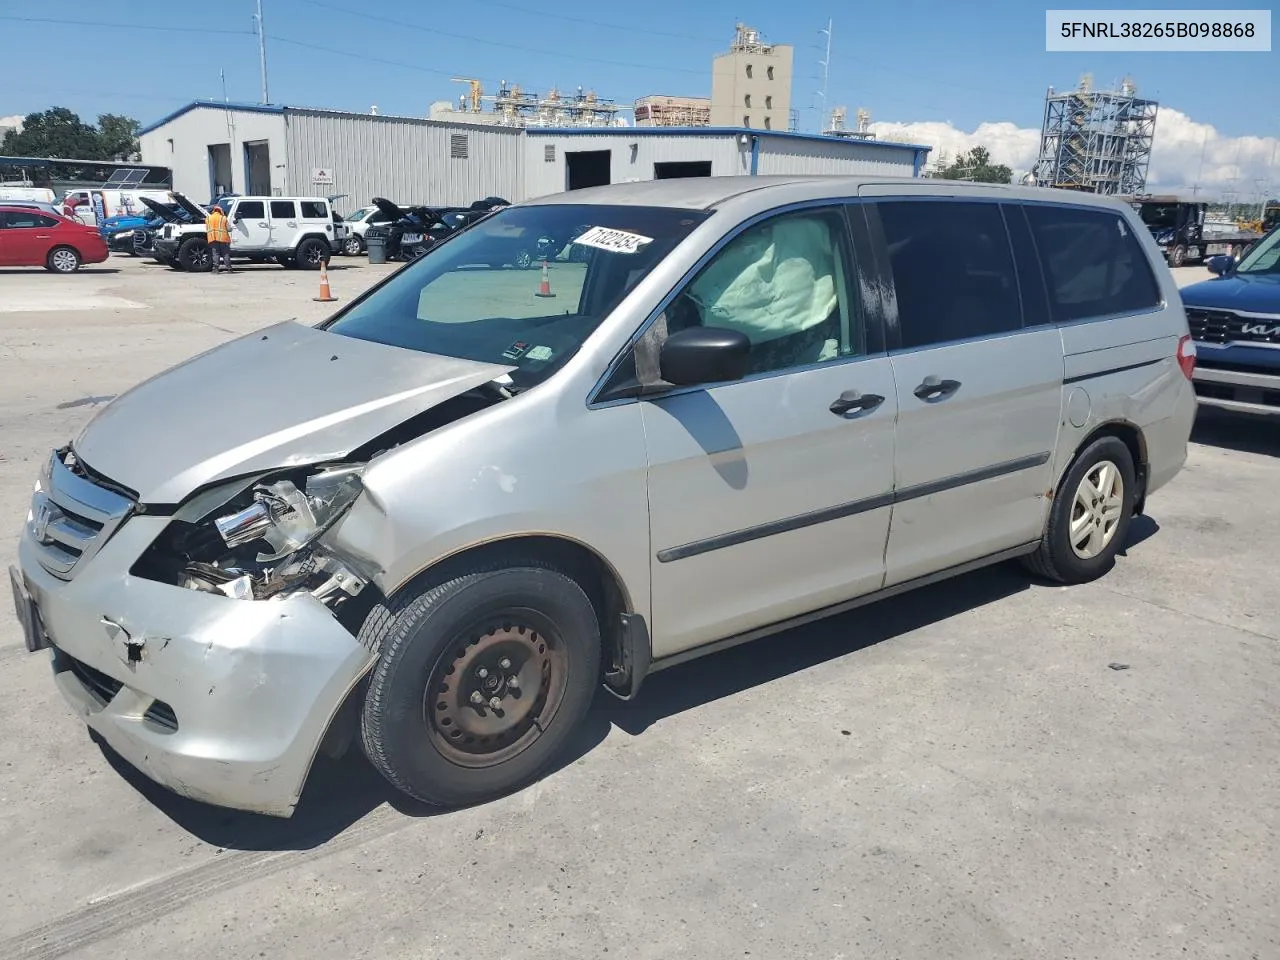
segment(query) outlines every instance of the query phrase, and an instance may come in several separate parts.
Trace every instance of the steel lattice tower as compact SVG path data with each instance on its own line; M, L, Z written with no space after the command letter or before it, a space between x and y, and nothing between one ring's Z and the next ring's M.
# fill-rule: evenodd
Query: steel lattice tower
M1039 158L1034 173L1037 185L1082 190L1109 195L1134 195L1143 193L1153 144L1158 102L1136 97L1133 83L1126 79L1118 92L1093 90L1090 76L1085 75L1077 89L1067 93L1055 93L1051 87L1046 97Z

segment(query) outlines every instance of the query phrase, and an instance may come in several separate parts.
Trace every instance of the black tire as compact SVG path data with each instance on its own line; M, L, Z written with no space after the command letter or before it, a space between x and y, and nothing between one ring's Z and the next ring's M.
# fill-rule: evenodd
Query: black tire
M357 256L365 252L365 247L362 238L358 235L352 234L343 241L343 251L346 256Z
M491 800L523 786L546 771L586 713L600 681L601 645L599 625L591 602L576 581L539 560L514 558L469 569L375 608L360 631L360 640L381 652L365 697L361 725L364 750L372 765L397 789L420 801L440 806L463 806ZM498 709L472 698L502 692ZM512 675L520 681L517 688L507 686ZM495 669L486 676L482 669L487 664Z
M329 259L329 252L327 242L313 238L303 239L296 249L294 259L299 269L319 270L322 263Z
M1114 564L1116 555L1124 545L1138 492L1135 467L1129 447L1116 437L1106 436L1097 439L1080 451L1062 479L1055 496L1042 540L1036 552L1024 559L1026 564L1036 575L1063 584L1078 584L1095 580L1108 572ZM1119 514L1112 532L1104 547L1091 557L1082 556L1072 545L1072 524L1085 517L1077 502L1077 494L1085 477L1106 462L1117 468L1122 489L1120 495ZM1082 532L1088 534L1092 526L1086 522ZM1104 521L1094 520L1095 524L1105 529Z
M81 267L81 257L74 248L67 246L59 246L52 249L47 256L45 265L48 270L55 273L68 274L76 272Z
M1178 244L1171 248L1169 255L1169 262L1170 266L1175 268L1183 266L1185 264L1187 253L1186 249L1182 244Z
M212 263L211 252L205 239L198 237L192 237L183 241L178 249L176 260L180 267L187 272L207 272L211 269Z

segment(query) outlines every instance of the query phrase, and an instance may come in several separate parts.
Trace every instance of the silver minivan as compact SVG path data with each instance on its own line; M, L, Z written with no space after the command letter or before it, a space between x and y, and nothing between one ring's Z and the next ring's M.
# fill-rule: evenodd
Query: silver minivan
M290 816L316 756L359 740L373 766L405 794L440 806L475 803L509 792L545 772L602 685L621 698L636 696L648 672L1000 560L1022 558L1039 577L1074 585L1106 573L1148 497L1181 470L1193 421L1193 349L1180 295L1149 233L1125 205L1093 195L918 179L739 177L620 184L522 202L456 234L314 327L286 320L198 356L120 396L42 467L11 580L29 648L50 650L56 683L73 708L118 754L163 785L204 802ZM511 245L543 236L566 241L557 259L532 272L491 267Z

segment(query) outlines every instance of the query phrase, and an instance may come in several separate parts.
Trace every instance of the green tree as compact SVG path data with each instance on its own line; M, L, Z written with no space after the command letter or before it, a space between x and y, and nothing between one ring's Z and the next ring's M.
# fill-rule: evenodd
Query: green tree
M991 163L989 151L984 146L976 146L968 152L958 155L952 163L937 174L939 178L958 180L968 180L991 183L1012 183L1012 169L1006 165L995 165Z
M93 126L83 123L75 113L64 107L53 107L46 111L29 114L24 118L21 133L7 133L0 151L8 155L100 160L101 142L97 131Z
M53 107L45 111L28 114L24 119L21 132L8 132L0 144L0 154L15 156L48 157L84 160L135 160L138 154L137 134L140 127L138 121L122 115L106 114L98 116L98 127L83 122L77 114L64 107Z
M139 147L137 137L141 125L138 121L123 115L105 114L98 117L98 137L100 144L100 159L129 161L138 159Z

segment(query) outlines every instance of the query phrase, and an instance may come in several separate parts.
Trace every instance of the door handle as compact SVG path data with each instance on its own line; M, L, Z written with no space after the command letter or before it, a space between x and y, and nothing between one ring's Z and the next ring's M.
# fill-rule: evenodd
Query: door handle
M962 386L958 380L944 379L931 375L926 377L913 391L916 397L926 402L933 402L945 399L954 394Z
M296 228L297 226L297 222L291 220L286 223L287 227Z
M832 413L842 416L855 411L859 413L866 412L874 409L884 402L885 397L875 394L862 394L856 390L845 390L836 400L832 402L829 408Z
M269 223L265 221L261 221L257 223L259 227L266 228L269 226Z

